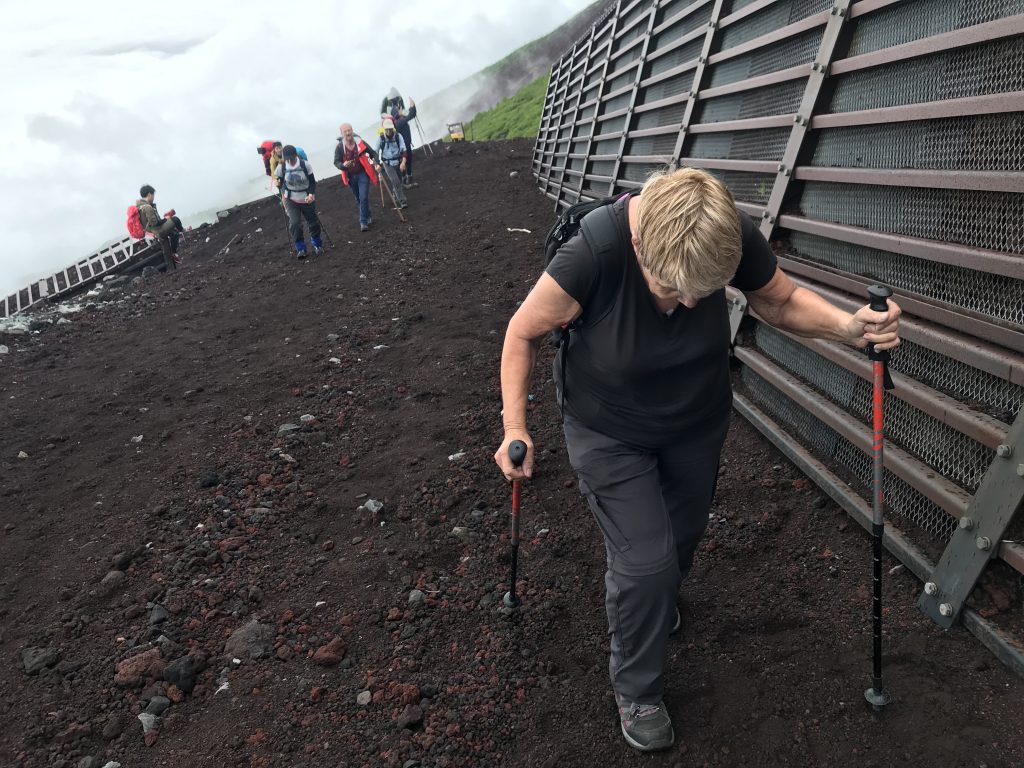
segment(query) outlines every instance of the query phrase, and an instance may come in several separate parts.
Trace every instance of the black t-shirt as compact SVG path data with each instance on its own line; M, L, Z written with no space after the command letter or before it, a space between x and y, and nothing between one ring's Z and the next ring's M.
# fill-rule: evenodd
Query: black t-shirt
M556 357L554 368L556 385L565 391L565 407L588 427L625 442L643 446L662 445L683 431L726 416L732 403L728 363L730 333L724 288L703 299L691 310L680 304L670 316L659 309L647 286L629 236L627 196L613 203L611 209L619 229L620 247L603 257L593 253L581 233L561 247L545 271L584 308L579 327L571 333L566 369L566 382L561 382L561 359ZM763 288L773 277L777 261L768 243L749 216L741 211L742 257L731 285L746 292ZM607 215L602 209L587 215ZM564 343L558 355L566 354Z

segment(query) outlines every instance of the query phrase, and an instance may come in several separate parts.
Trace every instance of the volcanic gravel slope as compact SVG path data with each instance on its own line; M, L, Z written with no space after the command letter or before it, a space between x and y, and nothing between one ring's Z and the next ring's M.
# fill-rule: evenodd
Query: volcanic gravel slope
M603 546L567 464L550 382L550 345L538 365L531 425L539 454L537 476L523 487L522 610L510 619L499 611L508 578L509 489L490 460L500 434L498 362L505 323L538 274L551 205L531 179L529 142L455 146L421 162L405 225L374 201L374 230L359 234L354 202L336 178L321 182L319 208L336 246L315 262L293 261L281 210L268 198L190 236L183 269L134 284L66 324L12 339L0 362L0 546L0 765L7 766L278 766L1011 766L1024 764L1023 685L962 630L941 633L915 607L918 584L900 568L886 579L886 675L897 701L879 718L864 710L870 670L870 541L738 416L726 449L713 520L685 594L685 627L672 646L666 699L676 726L677 746L661 756L642 756L624 745L609 692L603 594ZM167 706L147 737L137 714Z

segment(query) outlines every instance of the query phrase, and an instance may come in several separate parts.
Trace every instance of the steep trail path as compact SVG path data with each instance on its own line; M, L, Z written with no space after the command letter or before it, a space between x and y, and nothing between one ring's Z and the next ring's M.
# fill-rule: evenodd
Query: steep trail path
M832 766L1010 766L1024 764L1024 686L962 630L941 633L914 607L919 584L899 568L886 580L886 673L898 701L879 719L863 711L870 667L870 540L738 416L733 421L711 526L686 593L686 624L673 646L667 700L678 731L676 748L656 757L633 754L619 735L607 684L602 545L566 461L550 381L550 346L538 366L531 429L540 454L537 478L523 487L522 611L511 621L497 610L508 579L508 489L490 460L500 435L498 361L505 323L536 277L552 209L529 175L530 141L457 146L419 162L406 225L375 201L371 233L359 233L354 200L336 177L321 182L318 209L336 245L317 261L293 261L282 210L270 199L243 206L219 224L196 231L182 250L186 268L132 285L65 324L10 340L0 369L0 765L98 768L113 759L125 766ZM137 714L160 713L147 737Z

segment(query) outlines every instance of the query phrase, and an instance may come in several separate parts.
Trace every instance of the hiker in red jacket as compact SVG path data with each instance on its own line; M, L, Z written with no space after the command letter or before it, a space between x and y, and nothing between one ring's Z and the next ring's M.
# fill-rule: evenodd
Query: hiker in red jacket
M355 135L351 124L345 123L340 126L341 137L339 137L334 156L334 165L340 170L343 183L351 189L359 208L359 219L361 232L367 232L372 221L369 200L370 185L378 185L378 180L373 166L377 163L377 153L365 143L361 137Z

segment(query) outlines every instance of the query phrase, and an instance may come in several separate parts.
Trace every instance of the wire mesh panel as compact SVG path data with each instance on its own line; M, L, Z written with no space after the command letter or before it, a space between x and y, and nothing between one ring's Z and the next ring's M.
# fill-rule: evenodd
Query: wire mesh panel
M1010 424L1024 403L1024 364L1015 350L1024 349L1024 193L1024 44L1024 0L904 0L890 3L837 0L710 0L664 0L657 4L620 2L614 13L628 9L610 45L591 44L596 56L613 58L599 93L609 94L593 112L580 108L573 154L586 143L592 159L583 163L584 173L612 181L594 182L566 174L567 187L600 194L640 186L663 158L704 168L728 186L741 207L762 215L761 230L806 282L861 303L860 285L883 281L920 314L915 321L928 332L903 342L893 357L893 369L967 409ZM891 397L887 417L889 437L913 463L973 495L993 460L993 449L926 403ZM758 326L739 358L765 360L800 380L807 403L823 398L839 412L865 425L871 407L869 382L813 350L767 327ZM776 380L740 364L741 379L753 401L868 499L872 460L862 449L810 412ZM888 506L918 546L940 550L956 525L948 501L890 472L884 480ZM565 62L549 86L552 120L542 126L537 148L545 158L566 138L556 123L573 94L558 91L570 66ZM977 337L977 354L964 354L972 343L965 333ZM583 114L596 116L591 129L582 128ZM579 170L579 158L562 161L552 161ZM538 177L556 178L554 166Z

